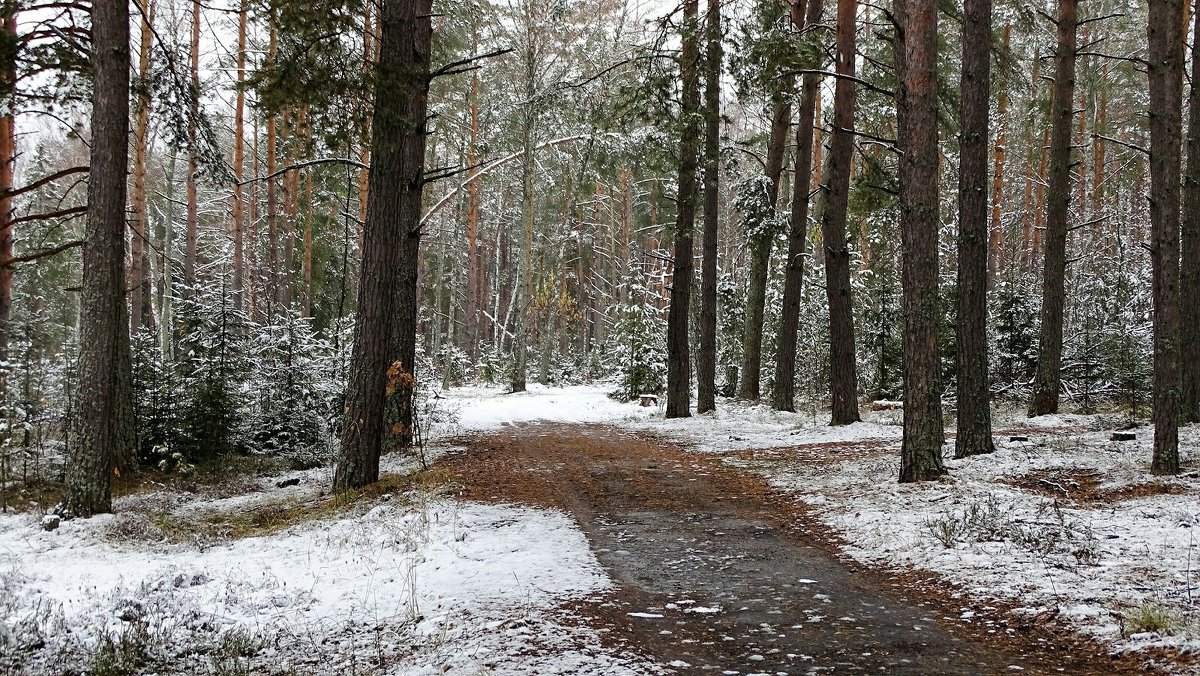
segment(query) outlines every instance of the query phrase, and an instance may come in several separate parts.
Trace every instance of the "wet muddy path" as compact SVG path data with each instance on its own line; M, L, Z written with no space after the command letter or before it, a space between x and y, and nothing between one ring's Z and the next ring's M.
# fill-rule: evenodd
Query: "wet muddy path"
M685 452L664 441L597 426L542 425L513 427L501 433L465 440L468 450L445 461L467 499L512 502L561 508L578 520L598 558L618 586L608 596L575 603L570 610L603 634L610 647L641 655L665 668L685 673L748 674L861 673L914 674L1041 673L1146 673L1138 658L1111 658L1099 645L1031 618L1023 621L997 605L980 607L936 579L910 572L869 570L838 555L836 540L794 499L770 488L763 479L725 466L719 459Z

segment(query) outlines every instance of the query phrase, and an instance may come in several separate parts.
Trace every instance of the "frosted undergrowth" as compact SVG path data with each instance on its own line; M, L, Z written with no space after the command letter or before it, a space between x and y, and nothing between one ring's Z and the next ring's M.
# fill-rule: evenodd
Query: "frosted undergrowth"
M896 484L900 462L894 453L872 459L821 464L783 463L759 467L780 488L798 494L850 544L846 552L859 560L903 565L940 572L961 585L971 596L1016 599L1030 613L1050 613L1069 620L1082 630L1126 649L1160 645L1200 650L1200 500L1200 474L1162 479L1148 475L1150 430L1141 429L1136 443L1107 442L1110 432L1088 432L1068 436L1031 434L1028 441L1002 441L994 454L959 460L951 459L952 444L945 446L948 479L915 485ZM1086 499L1074 477L1086 477L1103 498ZM1143 620L1145 613L1160 607L1166 619L1158 626ZM1198 430L1187 430L1182 448L1194 449ZM1192 451L1184 450L1185 464L1193 459ZM1070 423L1092 423L1074 416Z

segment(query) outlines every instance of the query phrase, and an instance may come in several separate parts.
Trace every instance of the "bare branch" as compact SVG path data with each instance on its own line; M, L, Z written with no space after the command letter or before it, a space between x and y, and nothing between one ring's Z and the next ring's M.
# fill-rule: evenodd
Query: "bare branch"
M793 75L804 74L811 74L849 80L858 84L868 89L889 97L895 97L895 92L880 87L872 83L852 75L846 74L841 74L820 69L796 69L798 70L788 71L776 76L781 78Z
M22 223L70 217L76 216L85 212L87 208L86 206L77 206L50 212L25 215L12 219L9 223L10 227Z
M1114 143L1116 144L1144 154L1148 156L1150 152L1147 148L1104 135L1092 133L1092 139L1099 139Z
M353 158L318 158L292 164L279 169L269 175L252 177L236 183L240 186L262 181L270 180L286 173L290 171L318 165L331 164L346 164L361 169L369 169L369 165L363 163Z
M90 171L90 167L86 166L78 166L64 169L44 177L32 183L25 186L4 191L0 191L0 198L7 197L12 198L38 189L50 183L70 175L78 173L84 173Z
M440 77L462 73L477 69L480 67L476 62L486 59L500 56L512 52L512 48L504 48L447 63L432 72L429 76L430 80Z
M0 264L0 267L12 267L20 264L34 261L55 255L74 248L82 246L85 240L75 240L51 248L14 257Z

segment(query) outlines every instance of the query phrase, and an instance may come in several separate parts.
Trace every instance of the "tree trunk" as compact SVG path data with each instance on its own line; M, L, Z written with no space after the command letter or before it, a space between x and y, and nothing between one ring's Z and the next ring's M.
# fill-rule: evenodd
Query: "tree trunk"
M677 216L674 231L675 246L667 332L667 400L665 414L667 418L690 417L690 368L688 324L693 267L693 236L696 202L696 180L700 134L698 116L700 104L698 0L685 0L680 64L682 80L682 119L684 123L680 145Z
M1030 417L1058 413L1061 378L1063 319L1065 296L1066 243L1071 192L1071 155L1076 53L1077 0L1059 0L1058 46L1055 58L1055 75L1052 102L1052 124L1049 154L1049 193L1047 197L1043 284L1039 352L1032 395L1028 410Z
M1150 153L1151 188L1149 201L1152 233L1154 364L1153 414L1155 427L1151 473L1157 475L1174 475L1180 472L1178 433L1180 398L1180 161L1183 64L1183 0L1150 0L1147 26L1148 46Z
M1187 164L1184 176L1183 207L1181 230L1181 345L1182 380L1180 408L1183 420L1187 422L1200 422L1200 60L1197 48L1200 44L1200 10L1194 13L1191 83L1188 100Z
M992 184L989 259L989 283L994 283L995 279L1004 273L1008 262L1005 255L1002 219L1002 206L1004 202L1004 178L1007 149L1007 118L1008 106L1007 79L1002 77L1000 83L996 115L998 126L994 149L994 160ZM1011 38L1011 24L1007 24L1003 34L1003 46L1007 51Z
M297 189L302 178L304 183L304 222L302 266L303 284L302 316L310 319L313 315L312 297L313 293L313 228L314 224L313 179L313 172L309 171L301 175L298 171L296 177ZM304 142L304 148L313 148L311 115L306 107L302 112L301 138ZM301 152L297 152L297 160L302 156Z
M1094 147L1093 155L1092 204L1091 215L1093 219L1098 218L1102 212L1105 198L1104 173L1106 162L1106 142L1097 136L1093 139ZM1107 124L1108 80L1109 65L1107 61L1102 65L1101 72L1102 85L1099 87L1095 128L1095 134L1108 134Z
M299 169L291 169L280 176L283 195L283 228L281 247L279 301L281 310L289 313L293 310L295 281L294 268L296 230L299 214ZM280 136L285 148L285 166L292 166L298 161L300 153L300 111L295 109L285 112Z
M822 232L830 326L831 425L845 425L860 421L857 392L857 372L852 293L850 279L850 253L846 228L851 170L854 148L855 87L852 78L855 74L857 0L837 0L836 72L840 75L835 84L833 131L830 137L822 217Z
M4 365L0 367L0 411L8 412L8 397L9 355L13 293L13 268L9 263L13 257L15 235L12 222L15 205L10 193L14 187L14 174L16 154L15 111L15 94L17 78L16 58L13 52L13 58L4 64L0 76L0 99L4 105L4 114L0 116L0 264L0 348L0 360ZM3 28L10 40L15 40L17 32L17 14L15 10L3 18Z
M268 113L266 121L266 175L272 177L266 180L266 199L267 243L266 262L268 271L267 286L268 322L274 322L274 314L280 299L280 275L278 255L279 249L278 216L279 208L277 178L273 178L277 169L278 143L277 116L273 113ZM267 64L274 64L277 51L277 32L273 13L270 18Z
M174 328L173 312L174 296L174 274L173 261L176 206L178 202L176 195L176 180L178 153L172 150L166 173L167 183L166 217L162 229L162 236L159 250L160 254L160 334L160 347L165 361L174 359L176 338Z
M244 246L243 235L245 227L244 200L242 184L244 172L244 115L245 95L242 85L245 79L246 59L246 37L248 17L248 0L241 0L239 14L238 50L236 55L237 81L234 127L234 145L233 152L235 185L232 198L234 259L233 264L233 282L234 310L239 312L243 309L244 293Z
M513 370L510 381L510 389L513 393L526 391L527 363L527 342L529 338L529 309L532 287L530 278L534 220L533 174L535 166L533 131L534 120L533 103L524 105L522 113L524 120L522 134L524 154L522 160L522 243L518 252L517 271L514 293L515 317L516 322L513 345ZM531 86L527 91L530 99L534 93ZM532 83L532 72L528 72L529 82ZM531 61L529 68L535 67Z
M77 389L62 506L67 516L84 516L111 511L111 482L117 463L132 454L131 364L125 286L125 224L129 105L129 13L126 3L104 0L93 3L91 14L92 60L92 131L88 204L80 298L80 329Z
M988 229L987 161L989 128L990 49L979 46L991 44L992 0L965 0L961 89L961 134L958 201L959 221L957 273L958 288L956 332L957 351L957 432L954 455L959 458L992 452L987 329Z
M1045 142L1037 148L1027 148L1026 163L1022 236L1019 254L1022 269L1031 266L1034 260L1032 251L1035 226L1035 219L1037 219L1036 227L1040 227L1041 202L1040 195L1035 199L1034 156L1045 157ZM1041 60L1035 58L1032 65L1031 88L1032 95L1031 100L1036 101L1039 81ZM1036 106L1036 102L1031 102L1029 114L1031 119L1035 118L1033 110ZM1038 177L1039 183L1044 177L1044 171Z
M366 218L369 183L370 145L369 138L364 138L359 148L359 160L362 165L358 172L358 203L359 235L358 240L360 255L363 249L363 229ZM363 76L369 78L373 70L377 54L376 48L377 44L372 10L376 3L367 2L363 7L364 14L363 23ZM368 137L372 124L370 110L366 112L362 133L363 137Z
M904 354L904 424L899 482L903 483L933 479L945 474L941 454L944 434L940 402L941 391L938 329L941 319L938 285L938 155L936 51L937 7L935 0L896 0L902 35L903 58L897 60L900 85L898 108L898 137L901 143L900 178L903 308L905 317Z
M721 8L719 0L708 0L706 19L706 61L704 101L705 126L703 180L704 219L702 241L700 334L699 352L696 359L698 392L697 401L697 413L715 411L717 346L716 342L717 322L717 276L719 185L720 83L723 55L720 21Z
M131 333L136 335L144 324L151 327L154 323L152 304L150 266L147 243L149 235L146 205L146 191L145 187L150 105L150 57L154 3L147 2L140 23L139 58L139 83L136 99L133 148L134 152L133 180L130 210L131 247L129 277L131 317L130 326Z
M246 260L245 265L246 269L245 286L246 316L255 322L260 319L257 305L258 289L262 277L257 255L258 229L258 189L259 181L250 184L248 200L247 228L244 247ZM257 177L259 169L259 128L256 120L252 120L251 159L252 173Z
M479 333L479 307L481 299L479 241L479 218L480 212L479 179L474 178L467 184L467 255L466 278L465 329L464 348L470 362L474 365L478 353ZM479 164L478 144L479 132L479 105L480 81L478 70L473 70L471 74L469 96L470 132L467 153L467 167L473 167ZM478 31L472 30L472 53L478 50Z
M796 133L796 150L789 229L787 258L776 359L776 378L772 396L773 408L783 411L795 411L795 378L797 335L803 287L804 258L806 254L810 188L812 171L815 117L818 101L818 93L821 77L814 72L803 75ZM806 15L803 19L805 30L819 23L825 0L808 0ZM822 64L808 64L815 69ZM794 13L801 2L793 6Z
M343 492L378 480L380 450L385 443L411 436L412 430L396 427L405 424L405 404L411 425L412 356L415 352L417 254L419 243L420 197L422 192L431 15L430 0L385 0L380 9L381 34L378 73L372 123L372 146L367 216L364 231L364 255L359 292L359 315L351 361L341 446L334 478L334 490Z
M192 27L190 49L190 74L193 94L189 103L188 134L188 174L186 178L187 204L185 239L185 255L183 272L184 294L189 298L193 295L196 282L196 261L198 250L198 197L197 174L198 170L197 139L197 126L199 115L199 53L201 4L199 0L192 0Z
M762 227L757 234L750 237L748 248L750 263L745 320L743 328L742 375L738 391L739 398L755 402L760 397L761 359L766 290L770 269L770 263L776 232L773 227ZM769 202L772 210L776 209L791 114L791 102L794 86L794 76L785 76L774 94L772 105L772 119L766 159L766 173L769 183Z

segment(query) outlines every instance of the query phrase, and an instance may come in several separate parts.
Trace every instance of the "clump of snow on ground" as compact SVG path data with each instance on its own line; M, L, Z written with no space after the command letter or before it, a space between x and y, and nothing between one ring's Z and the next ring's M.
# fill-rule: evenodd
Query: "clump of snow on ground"
M27 673L60 672L65 664L92 669L105 643L143 651L145 663L185 674L217 668L217 659L231 659L253 673L323 673L340 672L406 674L461 673L644 673L627 658L608 654L591 631L569 625L555 608L565 601L599 592L611 585L571 518L554 510L460 502L412 495L378 502L364 513L297 525L275 534L203 546L132 543L111 536L121 513L63 522L58 530L43 531L35 514L0 517L0 666ZM210 510L244 507L235 500L189 501L188 508ZM301 489L290 486L253 495L256 504Z

